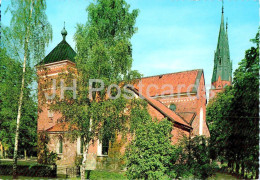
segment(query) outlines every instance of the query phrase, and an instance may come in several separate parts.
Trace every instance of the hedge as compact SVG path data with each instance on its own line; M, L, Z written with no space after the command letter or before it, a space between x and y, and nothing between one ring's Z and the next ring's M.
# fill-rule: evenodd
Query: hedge
M55 165L18 165L17 168L17 175L19 176L23 176L40 177L56 177L57 175L57 166ZM0 175L12 175L13 171L13 166L11 165L0 165Z

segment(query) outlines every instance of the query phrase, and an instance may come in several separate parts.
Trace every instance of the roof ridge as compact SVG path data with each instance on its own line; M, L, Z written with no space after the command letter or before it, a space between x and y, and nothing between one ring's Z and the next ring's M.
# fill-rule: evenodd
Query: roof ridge
M184 121L182 117L181 117L173 111L172 111L166 106L161 102L155 99L153 99L153 98L142 94L135 88L129 88L135 93L139 95L137 96L141 96L151 105L163 114L174 121L175 122L182 125L183 126L187 128L193 128L185 121ZM163 105L163 107L167 108L172 113L182 120L184 122L180 122L172 117L166 112L157 105L154 103L155 102L157 102ZM152 101L153 101L155 101L153 103Z
M192 70L188 70L176 72L162 74L149 76L143 77L141 79L154 77L168 75L181 73L194 71L198 71L202 70L203 72L203 69L194 69Z

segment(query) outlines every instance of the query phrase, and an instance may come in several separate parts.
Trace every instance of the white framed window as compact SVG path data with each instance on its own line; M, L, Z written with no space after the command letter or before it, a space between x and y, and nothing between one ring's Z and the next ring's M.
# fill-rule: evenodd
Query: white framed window
M109 141L104 138L103 142L99 140L97 141L98 145L97 152L97 156L107 156L108 155L109 145Z

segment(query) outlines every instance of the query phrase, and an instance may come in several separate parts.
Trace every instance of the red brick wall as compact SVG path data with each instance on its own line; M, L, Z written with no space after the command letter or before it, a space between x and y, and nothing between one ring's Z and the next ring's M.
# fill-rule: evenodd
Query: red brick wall
M151 117L156 118L159 120L161 120L166 117L157 110L149 104L148 105L148 111L151 116Z
M72 141L64 136L64 134L58 133L49 133L50 140L48 144L48 147L50 152L52 151L58 154L58 157L61 159L57 161L57 165L75 166L75 159L78 154L77 153L77 140L73 141ZM96 157L97 153L97 141L93 142L95 143L90 143L89 150L88 154L95 154ZM59 147L59 139L61 135L63 138L63 150L62 154L60 154L58 153Z
M199 135L199 126L200 110L202 107L203 111L203 135L207 136L208 137L210 136L208 128L206 122L206 92L205 87L204 74L202 73L197 90L197 94L185 94L177 96L173 96L157 97L156 99L160 101L168 107L172 104L172 103L176 105L176 112L192 112L196 113L196 117L194 119L192 123L192 129L193 127L192 135Z
M231 81L229 81L221 80L221 77L219 76L217 81L212 83L212 86L215 88L210 89L209 99L210 97L210 99L216 96L217 94L218 93L223 91L225 86L227 85L229 86L231 85Z
M58 154L58 150L59 146L59 138L60 134L49 134L50 140L49 144L48 145L49 151L53 151L53 152L57 153L60 160L57 161L57 165L61 165L74 166L75 162L75 158L77 154L77 142L70 142L68 139L64 138L63 139L63 152L62 154Z
M172 138L171 137L172 144L175 144L179 142L179 140L181 140L184 136L188 137L190 136L190 132L186 130L184 130L180 127L176 125L174 125L172 132L171 130Z
M173 144L177 143L179 139L180 140L184 135L188 137L189 137L189 130L185 129L184 129L176 124L173 125L173 130L171 132L172 136L173 134L172 140L171 138ZM149 113L153 118L157 118L159 121L165 118L166 117L157 110L155 108L148 104L148 111Z
M74 68L75 64L69 61L62 61L60 62L47 64L44 68L45 69L38 67L37 70L37 74L39 79L38 82L38 120L37 127L38 131L45 130L51 127L56 124L58 119L61 117L61 113L54 113L54 115L52 119L51 120L48 116L48 108L45 97L43 93L47 92L51 97L52 93L52 90L44 91L42 90L46 88L44 85L45 81L50 82L54 79L58 77L57 73L61 73L68 70L70 68ZM57 89L56 91L56 95L59 95L59 91ZM51 85L52 87L52 83L51 82Z

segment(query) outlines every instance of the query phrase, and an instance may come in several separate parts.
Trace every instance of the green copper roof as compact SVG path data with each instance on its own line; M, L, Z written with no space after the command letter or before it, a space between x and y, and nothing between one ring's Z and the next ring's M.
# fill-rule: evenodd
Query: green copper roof
M221 79L222 80L231 81L232 79L232 64L230 60L230 56L228 39L227 30L227 24L225 30L224 19L224 10L222 5L222 14L220 27L218 41L217 47L215 52L214 61L214 66L212 78L212 83L217 81L217 80L220 75Z
M61 33L63 37L63 39L47 56L38 64L46 64L60 61L65 60L69 60L73 62L75 62L75 59L76 53L66 41L66 38L67 32L64 27Z

